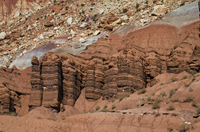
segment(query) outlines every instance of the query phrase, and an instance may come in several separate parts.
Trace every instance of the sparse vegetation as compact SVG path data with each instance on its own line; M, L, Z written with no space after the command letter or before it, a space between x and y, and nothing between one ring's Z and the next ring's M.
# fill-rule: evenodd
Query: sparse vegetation
M187 98L182 101L184 102L189 102L193 101L194 97L188 96L189 97L185 97Z
M138 92L138 94L142 94L146 93L146 89L144 87L142 90L141 88Z
M157 102L152 105L152 109L156 109L160 108L159 102L158 104Z
M126 8L124 10L123 8L123 13L125 13L129 10Z
M110 110L106 109L102 109L104 110L101 110L101 112L108 112Z
M112 108L113 109L117 108L116 107L113 103Z
M19 21L23 20L21 19L23 18L19 18Z
M81 114L87 114L89 112L85 111Z
M200 114L200 105L197 109L197 114Z
M162 85L164 85L164 83L159 84Z
M101 108L99 106L96 106L96 111L97 111Z
M44 119L41 117L37 117L37 119Z
M139 4L138 2L136 5L136 9L138 9L140 5Z
M185 76L182 77L182 79L187 79L189 77L185 75Z
M161 93L162 96L166 96L166 94L164 91L162 92Z
M111 98L111 102L114 102L116 99L115 98Z
M12 116L16 116L19 115L15 112L10 112L9 115Z
M145 4L148 4L148 1L146 1Z
M190 87L189 92L193 92L193 89L191 88Z
M118 100L121 101L126 97L129 97L131 95L127 94L123 96Z
M189 84L185 84L185 87L189 87Z
M148 101L152 101L151 97L149 96L147 99Z
M105 110L107 107L107 105L105 105L104 108Z
M56 3L56 0L52 1L55 3Z
M168 131L170 132L174 130L173 129L172 127L168 127Z
M197 107L197 103L196 102L192 102L192 105L193 107Z
M63 115L62 116L62 120L65 120L66 117Z
M10 42L6 42L7 45L10 45Z
M185 132L189 130L189 127L185 125L181 125L181 127L180 132Z
M156 103L159 103L163 101L163 99L161 98L157 98L156 101Z
M55 121L57 119L53 118L47 118L47 120L51 120Z
M172 90L170 90L169 95L170 99L175 93L175 90L173 88Z
M68 10L68 7L66 7L65 10Z
M191 75L194 76L197 72L198 71L192 71Z
M184 6L186 4L184 2L180 4L180 6Z
M136 106L137 107L139 107L141 105L137 103Z
M82 3L81 5L82 7L86 5Z
M92 110L91 109L90 113L94 113L96 111Z
M35 19L38 21L39 19L40 18Z
M176 78L172 78L171 81L174 82L179 80Z
M126 110L129 108L126 106L123 108Z
M175 109L174 106L170 105L168 109L166 110L174 110Z
M171 100L170 98L171 102L179 102L179 99L177 98L171 98Z

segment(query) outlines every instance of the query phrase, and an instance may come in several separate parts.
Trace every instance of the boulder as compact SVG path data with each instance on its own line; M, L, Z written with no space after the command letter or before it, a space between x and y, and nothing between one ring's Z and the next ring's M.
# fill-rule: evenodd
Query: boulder
M152 15L160 16L164 16L167 12L167 8L163 5L156 5L158 6L154 6L154 11L153 9Z
M5 32L1 32L0 35L0 40L1 40L5 39L6 33Z

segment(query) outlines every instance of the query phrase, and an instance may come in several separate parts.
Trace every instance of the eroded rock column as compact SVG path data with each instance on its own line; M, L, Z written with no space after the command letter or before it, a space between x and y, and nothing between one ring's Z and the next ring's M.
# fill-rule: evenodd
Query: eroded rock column
M37 57L34 56L32 59L32 67L31 82L32 89L31 90L30 97L29 106L30 110L36 107L37 107L41 106L42 102L43 88L42 89L41 78L41 72L40 72L41 70L39 62L37 58Z

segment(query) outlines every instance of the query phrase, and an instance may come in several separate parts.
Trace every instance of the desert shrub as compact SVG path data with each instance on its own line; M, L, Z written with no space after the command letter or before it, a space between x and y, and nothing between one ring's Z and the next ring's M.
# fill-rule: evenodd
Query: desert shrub
M163 99L161 98L157 98L156 101L156 103L159 103L163 101Z
M15 112L10 112L9 115L12 116L16 116L19 115Z
M99 106L96 106L96 111L97 111L101 108Z
M148 101L152 101L151 97L149 96L147 99Z
M200 114L200 105L197 109L197 114Z
M51 120L55 121L57 119L53 118L47 118L47 120Z
M85 111L81 114L87 114L89 112Z
M185 84L185 87L189 87L189 84Z
M105 105L104 107L106 110L107 106L107 105Z
M193 92L193 89L191 88L190 87L189 92Z
M177 98L171 98L171 100L170 98L171 102L179 102L179 99Z
M111 98L111 102L114 102L116 99L115 98Z
M96 111L92 110L91 109L90 113L94 113Z
M116 107L113 103L112 108L113 109L117 108Z
M168 109L166 110L174 110L175 109L174 106L170 105Z
M196 71L192 71L191 75L194 76L197 72Z
M141 88L138 92L138 94L143 94L147 91L146 90L144 87L142 90Z
M39 20L39 18L35 19L38 20Z
M65 120L66 117L63 115L62 116L62 120Z
M101 112L108 112L110 110L106 109L102 109L104 110L101 110Z
M124 10L123 8L123 13L125 13L129 10L126 8Z
M126 110L129 108L126 106L123 108Z
M68 7L66 7L65 10L68 10Z
M170 99L172 95L173 96L175 94L175 90L174 89L170 90L169 95Z
M82 3L81 5L82 7L86 5Z
M146 1L145 4L148 4L148 1Z
M186 75L181 78L183 79L187 79L189 77Z
M140 6L138 2L136 5L136 9L138 9L139 5Z
M160 108L160 107L159 103L155 103L152 105L152 109L156 109Z
M137 107L139 107L141 105L137 103L136 106Z
M171 81L174 82L179 80L176 78L172 78Z
M170 132L174 130L173 129L172 127L168 127L168 131Z
M121 101L126 97L129 97L131 95L127 94L123 96L118 100Z
M37 117L37 119L44 119L41 117Z
M180 4L180 6L184 6L186 4L184 2Z
M159 84L162 85L164 85L164 83Z
M187 98L182 101L184 102L189 102L193 101L194 97L188 96L189 97L185 97Z
M192 105L193 107L197 107L197 103L196 102L192 102Z
M181 127L180 132L185 132L189 130L189 127L185 125L181 125Z
M163 96L166 96L166 93L164 91L160 94Z
M52 1L55 3L56 3L56 0Z

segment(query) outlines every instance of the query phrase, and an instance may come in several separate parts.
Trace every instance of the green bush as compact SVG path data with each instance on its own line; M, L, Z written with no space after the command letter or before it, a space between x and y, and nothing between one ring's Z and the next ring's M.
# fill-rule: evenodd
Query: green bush
M136 5L136 9L138 9L139 5L140 6L138 2Z
M97 111L101 108L99 106L96 106L96 111Z
M182 101L184 102L189 102L193 101L194 97L188 96L189 97L185 97L187 98Z
M197 103L196 102L192 102L192 105L193 107L197 107Z
M141 88L138 92L138 94L142 94L146 93L146 89L144 87L142 90Z
M113 109L117 108L116 107L113 103L112 108Z
M37 119L44 119L41 117L37 117Z
M151 97L148 97L147 99L148 101L152 101Z
M184 6L185 4L186 3L181 3L180 6Z
M86 5L82 3L81 5L82 7Z
M162 85L164 85L164 83L159 84Z
M175 109L174 106L170 105L168 109L166 110L174 110Z
M126 8L124 10L123 8L123 13L125 13L129 10Z
M200 114L200 105L197 109L197 114Z
M169 95L170 99L175 93L175 90L173 89L171 90L170 91Z
M172 127L168 127L168 131L170 132L174 130L173 129Z
M179 80L176 78L172 78L171 81L174 82Z
M160 108L160 107L159 103L155 103L152 105L152 109L156 109Z
M179 99L177 98L171 98L171 100L170 98L171 102L179 102Z
M159 103L163 101L163 99L161 98L157 98L156 101L156 103Z
M181 128L180 132L185 132L189 130L189 127L185 125L182 125Z
M166 93L164 91L160 94L163 96L166 96Z
M189 77L185 75L185 76L182 77L182 79L187 79Z
M102 109L104 110L101 110L101 112L108 112L110 110L106 109Z
M107 106L107 105L105 105L104 107L106 110Z

